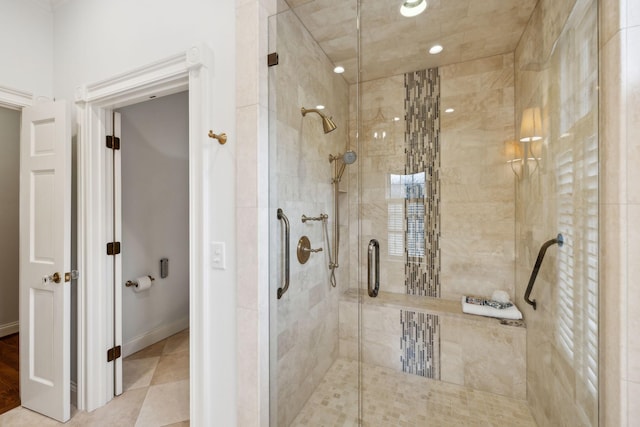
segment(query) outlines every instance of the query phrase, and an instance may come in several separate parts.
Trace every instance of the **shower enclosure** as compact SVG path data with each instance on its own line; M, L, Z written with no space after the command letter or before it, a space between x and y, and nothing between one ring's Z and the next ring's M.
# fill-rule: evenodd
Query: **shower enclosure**
M475 3L465 0L431 1L418 16L402 16L401 6L415 13L423 1L353 0L286 1L269 18L271 65L269 69L270 245L270 422L271 426L307 425L464 425L549 426L598 425L598 98L597 2L590 0L527 0ZM462 314L461 299L466 296L490 297L494 291L504 291L524 316L524 320L506 320ZM538 302L536 311L524 302L525 290L540 246L561 232L565 244L549 248L530 296Z

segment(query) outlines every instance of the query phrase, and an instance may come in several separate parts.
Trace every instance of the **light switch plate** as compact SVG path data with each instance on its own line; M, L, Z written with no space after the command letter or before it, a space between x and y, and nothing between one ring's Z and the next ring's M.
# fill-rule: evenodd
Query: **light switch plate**
M226 269L226 263L225 242L211 242L211 269L218 269L222 270Z

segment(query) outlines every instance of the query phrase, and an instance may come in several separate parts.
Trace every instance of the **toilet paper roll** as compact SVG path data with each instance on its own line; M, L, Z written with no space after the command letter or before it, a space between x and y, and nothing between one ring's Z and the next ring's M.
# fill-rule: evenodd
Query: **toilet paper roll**
M137 286L133 287L134 292L141 292L149 289L153 283L149 276L142 276L137 278L136 277Z

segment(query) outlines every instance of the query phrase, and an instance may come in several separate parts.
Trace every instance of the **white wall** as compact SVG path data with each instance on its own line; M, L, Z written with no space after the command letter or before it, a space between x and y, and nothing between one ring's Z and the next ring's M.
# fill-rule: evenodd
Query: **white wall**
M133 288L123 289L123 345L125 355L165 338L188 326L189 306L189 232L188 93L183 92L119 109L122 119L121 144L122 166L122 260L123 282L141 276L150 275L156 278L150 290L136 293ZM159 264L160 258L169 258L169 277L160 278Z
M210 270L210 283L197 284L203 288L206 325L204 330L214 347L198 357L205 357L206 372L202 372L208 395L199 397L207 401L205 419L214 419L221 425L236 425L236 216L235 203L236 149L238 141L235 131L235 26L236 2L232 0L192 0L158 2L149 0L67 0L54 10L54 93L57 98L73 99L75 88L107 78L185 51L194 45L205 42L213 51L215 64L212 71L211 89L215 101L212 106L212 117L206 129L202 129L204 137L210 128L217 133L227 132L229 140L223 149L211 150L208 166L211 170L209 232L205 240L226 242L227 263L225 270ZM207 138L206 143L217 143Z
M53 67L53 16L47 1L29 0L0 0L0 85L14 89L30 92L37 96L52 97Z
M0 269L3 273L3 278L0 282L0 337L17 331L17 324L19 317L18 303L19 297L18 269L19 239L18 227L19 223L19 150L20 112L0 107L0 171Z

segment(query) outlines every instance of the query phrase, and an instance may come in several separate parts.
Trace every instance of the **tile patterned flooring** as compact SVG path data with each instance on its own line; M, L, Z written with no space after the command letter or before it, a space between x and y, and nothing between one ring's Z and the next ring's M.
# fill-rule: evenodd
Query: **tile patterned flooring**
M363 426L378 427L418 426L428 427L536 427L526 402L443 382L403 373L373 365L364 365L363 370ZM189 332L185 330L126 358L123 363L124 393L92 413L76 412L66 426L189 426ZM318 387L293 422L292 426L358 426L358 362L339 358L331 367ZM0 426L58 426L62 424L20 407L0 415Z
M443 427L537 427L526 402L431 379L399 372L373 365L364 365L363 370L363 426L388 427L408 426ZM357 426L358 410L358 367L357 362L339 358L332 366L294 421L292 426Z
M125 426L148 427L169 426L174 427L189 426L189 331L185 330L164 340L150 346L124 359L123 364L123 394L115 398L105 406L90 413L84 412L74 412L70 421L64 426ZM0 426L59 426L63 424L23 408L18 407L0 416Z

